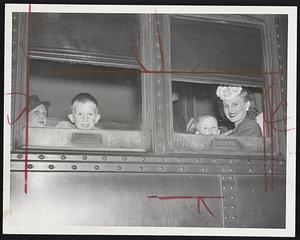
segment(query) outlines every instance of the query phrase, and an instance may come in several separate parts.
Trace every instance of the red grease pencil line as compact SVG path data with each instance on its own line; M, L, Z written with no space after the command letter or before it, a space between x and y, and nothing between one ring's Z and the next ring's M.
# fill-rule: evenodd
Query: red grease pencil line
M28 107L29 103L29 90L30 86L29 82L30 78L30 62L29 55L30 49L30 45L31 21L31 4L29 4L28 15L28 33L27 31L28 36L27 43L27 61L26 84L26 122L25 127L26 131L25 140L25 158L24 165L25 163L24 169L25 167L24 175L25 173L24 178L25 182L24 183L24 191L26 195L28 191L28 145L28 135L29 111Z
M211 210L207 205L205 202L205 199L218 199L225 198L222 196L148 196L148 198L152 198L150 199L156 198L160 200L169 200L186 199L196 199L197 201L197 212L200 213L200 203L202 202L203 205L208 212L211 216L216 217Z
M264 189L266 193L268 189L267 169L266 171L266 112L265 105L264 103L266 99L266 91L265 89L266 83L265 81L263 82L264 86L262 93L262 102L261 100L262 105L263 121L263 143L264 161Z

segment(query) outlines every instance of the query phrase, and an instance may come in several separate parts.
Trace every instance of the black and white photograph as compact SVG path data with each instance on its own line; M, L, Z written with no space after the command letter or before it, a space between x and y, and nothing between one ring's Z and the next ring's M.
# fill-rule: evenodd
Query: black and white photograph
M23 233L165 235L186 235L293 236L295 232L296 103L296 59L297 11L296 7L172 6L134 6L6 4L5 23L4 149L3 160L4 188L3 233Z

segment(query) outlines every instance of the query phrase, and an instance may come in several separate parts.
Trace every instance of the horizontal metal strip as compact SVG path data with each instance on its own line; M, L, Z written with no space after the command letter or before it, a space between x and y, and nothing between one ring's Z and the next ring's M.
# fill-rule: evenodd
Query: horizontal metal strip
M276 158L272 159L268 157L264 158L253 158L255 157L237 158L236 156L233 158L228 157L220 158L209 157L205 158L199 157L176 157L154 156L133 156L121 155L117 156L113 155L89 155L81 154L83 155L54 154L28 154L28 160L33 161L62 161L67 162L71 161L88 162L106 162L139 163L169 163L192 164L203 164L226 165L260 165L271 164L281 166L285 166L285 161ZM11 156L12 161L17 160L25 160L25 153L12 153Z
M60 162L37 162L29 161L27 164L28 171L63 171L67 172L71 171L76 172L122 172L145 173L189 173L212 174L232 174L261 175L265 174L264 166L235 166L233 167L213 165L199 165L199 166L192 164L155 164L147 163L149 164L119 163L105 163L101 162L97 163ZM24 162L11 162L11 171L24 171ZM280 168L273 166L274 174L279 175L285 175L285 168L280 167ZM266 174L271 174L272 166L266 166Z

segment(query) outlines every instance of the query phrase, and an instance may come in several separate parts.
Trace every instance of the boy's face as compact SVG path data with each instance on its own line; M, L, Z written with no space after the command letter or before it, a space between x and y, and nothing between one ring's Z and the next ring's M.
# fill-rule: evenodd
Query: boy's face
M81 102L75 102L73 106L73 113L68 115L69 118L71 122L75 124L76 128L81 129L93 129L95 125L99 120L100 119L100 115L98 114L98 110L96 105L92 102L88 101L83 103Z
M219 134L218 123L216 119L212 117L206 117L202 119L201 119L199 123L196 126L197 131L202 135L217 135Z
M44 105L40 105L38 106L29 112L29 126L38 127L44 127L46 125L47 117L47 111L45 106Z

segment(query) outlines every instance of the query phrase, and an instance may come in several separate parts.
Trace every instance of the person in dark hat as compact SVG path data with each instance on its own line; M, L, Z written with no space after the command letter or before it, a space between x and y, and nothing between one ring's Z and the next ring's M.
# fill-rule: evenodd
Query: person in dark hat
M39 97L36 95L31 95L29 98L29 103L28 107L29 115L29 121L28 125L30 126L37 127L43 127L46 125L47 121L48 107L49 109L50 103L46 101L40 101Z

